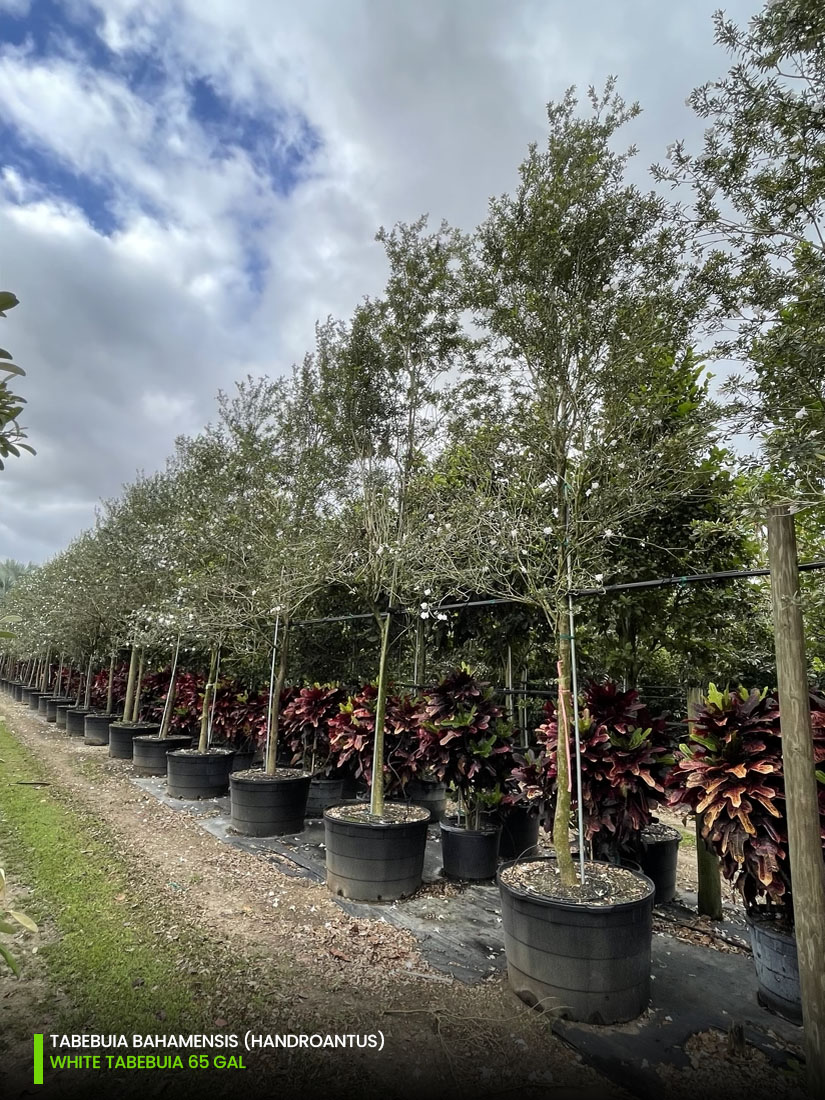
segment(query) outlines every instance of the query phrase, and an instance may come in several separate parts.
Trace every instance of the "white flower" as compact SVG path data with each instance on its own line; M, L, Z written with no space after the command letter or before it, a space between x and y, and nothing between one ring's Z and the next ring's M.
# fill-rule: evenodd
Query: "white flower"
M424 602L420 604L421 609L425 611L429 609L429 604L426 602Z
M550 536L553 532L553 528L551 527L544 527L543 530L543 534L546 536Z
M422 611L420 614L420 618L423 620L429 619L430 615L429 611Z
M612 529L606 529L604 532L604 536L602 537L609 538L613 537L614 533Z
M600 484L598 481L595 481L591 483L591 489L595 490L599 488Z
M424 590L424 595L427 596L431 595L431 589L428 588Z
M800 420L805 418L807 414L807 408L800 408L795 415L795 419Z
M603 579L603 574L599 573L594 575L594 579L595 579L597 583L601 583Z
M446 621L447 619L447 614L443 612L439 612L436 616L437 621Z
M427 519L428 517L428 520L432 521L436 518L434 513L429 513Z

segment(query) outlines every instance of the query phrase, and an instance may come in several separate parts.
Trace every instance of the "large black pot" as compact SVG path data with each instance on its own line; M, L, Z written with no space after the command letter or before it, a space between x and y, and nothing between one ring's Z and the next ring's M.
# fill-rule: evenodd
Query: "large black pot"
M23 696L24 686L21 682L13 685L13 697L15 701L19 702L23 700Z
M538 810L521 806L517 806L502 813L502 828L499 849L499 857L505 860L530 857L537 854L540 825L540 814Z
M47 713L48 702L51 697L49 693L45 692L39 695L37 703L37 710L38 714L45 717Z
M56 706L56 724L59 729L67 730L67 713L69 710L74 708L74 701L63 703L58 703Z
M46 716L47 722L56 722L57 716L57 709L58 705L64 705L68 706L72 705L72 701L64 697L49 697L47 701L46 712Z
M21 694L20 701L27 705L29 702L32 689L28 686L24 685L21 688Z
M85 732L85 717L90 711L85 708L71 707L66 712L66 728L68 733L73 736L84 736Z
M167 754L167 792L170 797L188 800L210 799L220 797L227 793L229 786L229 777L233 754L233 750L217 748L202 752L191 749L179 749Z
M681 841L681 835L677 829L656 823L656 832L652 833L643 829L641 836L641 847L638 854L638 860L645 875L653 881L656 889L654 903L657 905L670 903L674 898L676 893L678 849Z
M502 880L502 875L510 866L537 863L537 859L504 864L498 874L509 981L516 994L528 1003L581 1022L608 1025L636 1019L649 1003L654 883L640 875L648 888L641 899L608 905L599 905L556 900L515 887Z
M244 771L251 769L258 759L259 755L255 749L235 749L232 760L231 768L231 772Z
M468 829L442 819L440 823L443 869L446 878L467 881L480 881L492 879L496 873L501 829L501 825L493 825L477 830Z
M321 818L328 807L342 803L344 796L344 780L325 777L313 777L310 783L305 812L305 818Z
M46 694L38 690L30 689L28 699L29 708L35 711L39 711L39 700L41 695Z
M165 776L167 772L167 757L170 752L190 747L192 740L190 736L178 735L168 736L164 739L154 735L145 736L141 735L133 738L133 760L136 776Z
M109 757L113 759L122 759L131 760L133 756L133 741L135 737L140 735L144 736L157 735L160 730L160 725L156 723L127 723L120 721L114 721L109 724Z
M109 727L115 716L109 713L91 711L84 716L84 741L86 745L101 746L107 746L109 742Z
M311 779L309 774L302 773L267 775L261 770L231 773L229 778L230 790L231 826L238 834L250 836L274 836L298 833L303 830L305 812Z
M388 808L388 819L374 822L357 816L358 807L330 807L324 812L327 885L333 894L354 900L369 901L394 901L414 893L421 886L429 812L418 807L397 807L404 817L393 821ZM340 817L348 811L353 812L353 818Z
M407 783L405 791L406 797L412 804L427 809L430 813L430 820L434 823L440 822L446 813L447 791L447 786L445 782L412 779Z
M796 940L794 934L780 927L772 918L749 916L748 923L758 986L758 1000L765 1007L795 1024L802 1024L801 998Z

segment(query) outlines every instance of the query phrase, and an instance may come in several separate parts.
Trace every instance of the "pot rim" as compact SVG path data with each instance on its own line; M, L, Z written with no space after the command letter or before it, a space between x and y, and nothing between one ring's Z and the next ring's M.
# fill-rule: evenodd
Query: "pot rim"
M483 826L477 829L471 829L459 824L453 819L443 819L439 821L442 832L447 832L457 834L464 834L478 836L486 836L493 835L502 831L502 824Z
M500 890L518 898L533 902L544 908L550 908L573 912L586 912L596 914L602 914L625 911L652 903L655 895L655 885L651 879L643 873L626 868L630 873L646 882L648 887L647 893L641 898L602 905L568 899L556 899L536 892L513 886L502 880L502 873L514 865L541 862L555 862L555 855L529 857L524 859L517 858L501 864L496 874L496 883ZM587 862L607 863L607 861L598 861L592 860Z

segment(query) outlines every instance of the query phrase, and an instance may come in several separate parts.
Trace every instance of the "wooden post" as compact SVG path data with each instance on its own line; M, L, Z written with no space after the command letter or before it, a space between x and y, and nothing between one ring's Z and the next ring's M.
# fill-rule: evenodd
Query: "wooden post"
M714 920L722 920L721 878L719 862L716 854L702 835L703 815L697 815L695 820L698 894L698 911L700 915L705 915ZM700 687L688 687L687 697L688 721L691 726L696 713L696 708L702 704L703 696Z
M768 518L768 545L775 644L790 865L801 992L805 1052L809 1095L816 1100L825 1100L825 908L825 870L820 833L809 697L794 518L786 506L772 506Z

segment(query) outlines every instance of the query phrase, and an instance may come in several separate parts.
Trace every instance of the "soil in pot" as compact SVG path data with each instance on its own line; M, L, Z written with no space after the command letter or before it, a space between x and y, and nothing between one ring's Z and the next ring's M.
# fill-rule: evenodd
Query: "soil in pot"
M327 886L336 895L354 900L371 901L394 901L414 893L421 884L429 815L429 811L416 806L387 803L381 818L372 817L367 803L330 807L324 812Z
M227 793L229 786L229 776L234 751L230 749L213 748L203 752L194 748L176 749L167 755L167 792L170 797L189 800L207 799L221 797Z
M116 717L110 713L90 712L84 716L84 742L89 745L98 746L109 746L109 727Z
M192 740L191 736L179 735L174 735L166 737L139 735L133 738L133 761L135 768L135 774L139 776L154 776L167 774L167 756L170 752L190 747Z
M492 879L496 873L501 829L500 825L487 827L477 830L467 829L451 821L440 821L443 869L446 878L465 881L480 881Z
M249 836L274 836L299 833L303 830L306 805L312 776L298 769L278 768L275 775L268 775L261 769L249 769L245 771L232 773L229 778L230 788L231 826L236 833Z
M540 825L540 814L538 809L516 806L501 813L502 826L499 855L502 859L526 858L537 854Z
M797 950L795 936L787 920L780 916L752 913L747 916L758 986L757 998L760 1004L795 1024L802 1024L802 1013Z
M568 889L562 885L554 857L544 857L504 864L498 874L509 981L516 994L527 1003L581 1022L606 1025L626 1022L639 1016L649 1004L652 922L655 887L651 880L626 868L593 861L585 862L586 884Z
M122 759L131 760L133 756L133 741L136 736L144 736L157 735L160 730L160 724L146 722L126 723L118 721L110 722L109 731L109 757L113 759Z
M641 846L637 857L643 872L653 881L656 888L655 905L666 904L674 900L676 892L678 850L682 834L674 827L655 821L641 831Z

